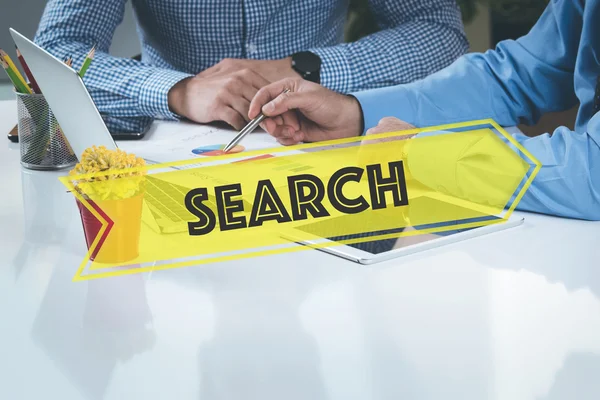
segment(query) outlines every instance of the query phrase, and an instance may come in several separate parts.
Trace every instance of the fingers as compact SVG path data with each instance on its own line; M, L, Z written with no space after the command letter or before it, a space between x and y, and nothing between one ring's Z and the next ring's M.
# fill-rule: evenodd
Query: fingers
M277 123L275 120L268 118L264 120L263 121L260 125L261 128L266 131L266 132L271 134L276 128L278 124Z
M281 115L264 119L260 126L267 132L273 134L276 128L280 126L287 126L291 128L295 131L300 130L300 124L298 116L295 112L291 111Z
M300 122L298 116L298 115L295 111L291 111L285 113L280 116L276 117L277 118L281 118L282 120L283 121L279 124L282 125L286 125L291 127L296 131L300 130Z
M406 130L416 129L414 126L406 122L393 117L385 117L379 121L378 125L367 130L366 134L369 135L381 133L385 133Z
M243 70L237 72L229 82L227 87L228 91L227 100L228 105L240 113L245 121L249 120L248 116L249 112L250 102L261 87L267 85L268 83L263 77L251 70Z
M253 82L244 82L236 88L237 95L247 101L249 106L251 101L259 90L261 86L258 85Z
M276 138L278 142L284 145L294 145L299 143L304 140L304 136L303 132L295 130L295 129L289 126L283 125L284 126L279 126L273 131L272 136Z
M375 143L390 142L409 139L417 134L408 134L400 136L396 136L381 138L381 137L369 139L369 136L384 133L389 133L402 131L416 129L414 126L396 118L390 117L385 117L379 121L378 125L367 130L365 139L364 139L363 143L368 143L370 144Z
M286 146L296 145L302 142L302 140L299 140L295 138L277 138L278 142L283 145Z
M291 110L307 111L314 105L315 98L315 94L290 92L288 93L283 93L276 97L261 108L263 113L268 116L274 116L283 114Z
M379 121L379 124L387 124L394 125L392 124L405 125L409 125L409 124L397 118L388 116L383 118Z
M240 92L247 101L250 103L260 89L268 85L269 83L265 78L256 72L249 69L246 69L239 72L239 77L240 75L242 82L246 84L240 87L243 89Z
M244 98L237 95L233 95L228 99L227 104L228 106L238 112L244 121L244 123L248 122L248 118L247 118L249 106L249 101Z
M242 69L245 65L246 60L233 59L225 58L216 64L202 71L199 75L206 77L215 76L219 76L234 72Z
M227 123L233 127L237 130L241 130L246 124L246 121L238 111L230 107L222 107L219 112L218 117L221 120Z
M226 93L234 94L238 97L245 99L249 104L259 90L263 87L268 84L267 80L257 73L248 69L243 69L245 70L238 71L230 76L223 78L224 82L223 86Z
M383 128L379 125L376 126L371 128L366 131L366 135L372 135L382 133L384 133Z
M263 106L270 102L282 94L285 89L289 89L291 92L295 92L297 88L301 85L300 79L288 78L281 80L265 86L258 91L251 102L249 112L249 118L253 119L259 115L263 111ZM277 115L272 113L269 116Z
M268 82L258 74L250 70L243 70L237 72L231 76L226 78L218 96L217 104L222 113L218 118L229 118L223 120L237 129L241 129L248 120L248 112L251 100L260 88ZM234 113L226 109L231 109L236 112Z

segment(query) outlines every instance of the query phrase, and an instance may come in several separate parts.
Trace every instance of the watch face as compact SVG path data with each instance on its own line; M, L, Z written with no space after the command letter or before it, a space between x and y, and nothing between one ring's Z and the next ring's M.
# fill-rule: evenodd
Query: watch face
M293 60L295 64L296 68L308 72L319 71L321 62L320 57L313 53L309 52L302 52L294 55Z
M301 74L303 78L315 82L319 83L319 75L321 64L321 60L319 56L313 53L309 52L302 52L292 55L292 66L297 72Z

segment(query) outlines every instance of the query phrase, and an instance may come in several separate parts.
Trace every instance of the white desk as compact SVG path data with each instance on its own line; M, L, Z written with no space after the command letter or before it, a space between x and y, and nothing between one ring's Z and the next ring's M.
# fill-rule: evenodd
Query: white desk
M348 400L352 399L561 400L600 399L600 224L527 214L524 226L366 268L317 251L312 251L76 283L70 281L85 252L81 223L73 198L56 178L58 173L25 171L20 168L18 145L0 139L0 151L0 399L167 399ZM3 135L15 124L15 103L0 101L0 131Z

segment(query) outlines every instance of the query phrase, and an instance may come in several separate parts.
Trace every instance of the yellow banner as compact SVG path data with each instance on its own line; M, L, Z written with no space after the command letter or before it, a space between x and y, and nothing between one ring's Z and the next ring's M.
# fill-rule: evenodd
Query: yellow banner
M89 250L74 279L80 280L188 266L246 257L310 249L297 243L311 242L313 247L331 246L332 242L324 238L347 244L472 227L505 222L539 170L540 164L492 120L473 122L236 154L157 165L129 171L122 177L110 180L110 171L61 178L80 202ZM522 158L501 139L502 135L528 158Z

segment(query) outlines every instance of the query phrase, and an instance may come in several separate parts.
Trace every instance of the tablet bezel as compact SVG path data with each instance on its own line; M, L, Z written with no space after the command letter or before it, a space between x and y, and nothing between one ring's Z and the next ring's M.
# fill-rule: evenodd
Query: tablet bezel
M436 248L453 243L515 227L523 224L524 220L522 216L511 215L508 219L501 219L497 222L477 227L447 236L439 236L427 241L388 251L383 253L377 254L370 253L346 244L340 244L329 239L316 236L303 231L301 234L297 232L297 228L284 231L282 234L285 238L299 244L355 262L366 265L374 264L391 259L408 255Z

